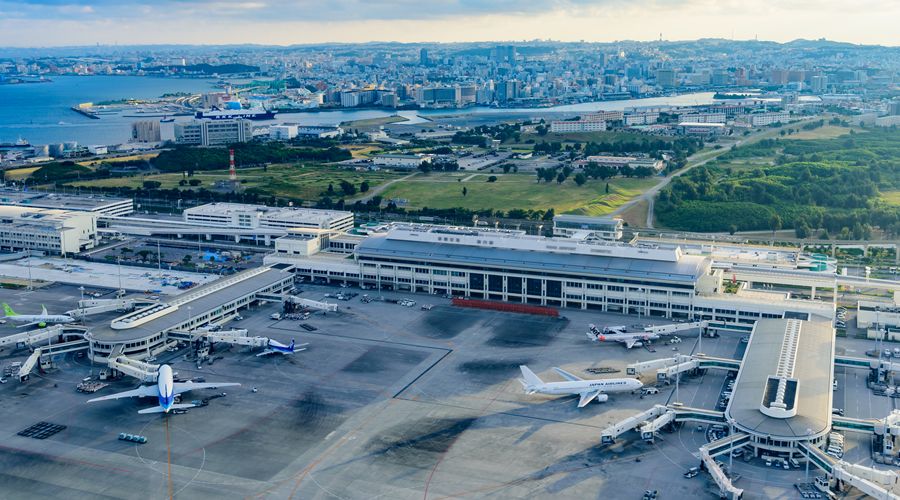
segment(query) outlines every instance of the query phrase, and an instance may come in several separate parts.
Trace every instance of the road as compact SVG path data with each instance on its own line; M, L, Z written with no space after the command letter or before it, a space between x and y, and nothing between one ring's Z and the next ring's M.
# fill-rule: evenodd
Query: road
M365 203L377 195L379 195L388 187L395 183L404 181L418 174L418 172L414 172L410 174L397 179L392 180L376 187L372 189L360 197L346 201L347 206L348 205L356 203L357 201Z

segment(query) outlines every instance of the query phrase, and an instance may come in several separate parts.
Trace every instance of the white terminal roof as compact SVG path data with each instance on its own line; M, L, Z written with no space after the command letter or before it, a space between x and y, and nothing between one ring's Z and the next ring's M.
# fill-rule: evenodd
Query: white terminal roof
M762 319L756 323L736 381L731 402L726 410L726 416L738 428L744 431L777 439L789 440L810 438L829 431L831 426L832 390L834 355L834 332L830 323L782 319Z
M351 215L353 212L333 210L315 209L296 207L271 207L260 205L218 202L220 203L211 203L190 208L185 210L184 214L204 214L226 216L230 216L234 214L244 214L252 212L270 219L302 219L309 222L326 222L338 218L344 218Z
M7 205L28 206L41 208L84 211L99 210L114 205L133 202L128 198L123 198L89 195L76 195L53 193L0 190L0 203Z

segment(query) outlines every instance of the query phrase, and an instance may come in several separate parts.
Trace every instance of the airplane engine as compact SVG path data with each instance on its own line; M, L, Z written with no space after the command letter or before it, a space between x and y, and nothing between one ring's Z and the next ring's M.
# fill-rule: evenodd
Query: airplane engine
M597 402L601 402L599 403L605 402L608 400L609 396L606 394L599 394L596 398Z

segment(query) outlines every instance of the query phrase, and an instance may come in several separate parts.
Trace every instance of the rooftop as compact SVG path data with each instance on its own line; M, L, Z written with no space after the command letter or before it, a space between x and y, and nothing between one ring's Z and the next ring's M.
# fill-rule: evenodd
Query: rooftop
M734 395L726 411L726 417L734 421L734 425L744 431L770 436L774 439L795 439L818 435L829 431L831 425L832 391L834 348L834 333L830 323L780 319L764 319L757 322L753 332L735 384Z
M132 199L87 195L71 195L63 194L5 190L0 190L0 203L7 205L28 206L42 208L86 211L95 210L122 203L131 203Z
M606 276L616 276L626 279L656 279L679 282L693 285L700 276L704 274L709 261L704 257L684 256L675 261L646 260L635 258L548 252L477 246L392 239L381 235L367 237L357 247L357 255L393 258L402 258L419 261L458 263L489 266L511 270L515 269Z

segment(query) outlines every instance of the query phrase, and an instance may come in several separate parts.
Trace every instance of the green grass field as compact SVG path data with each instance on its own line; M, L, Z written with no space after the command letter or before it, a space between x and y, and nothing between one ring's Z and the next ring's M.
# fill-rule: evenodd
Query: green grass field
M896 190L898 191L893 191L883 192L881 197L884 201L890 205L900 206L900 190Z
M245 189L258 188L272 195L310 200L317 199L326 191L329 183L333 184L336 191L340 192L339 182L344 179L358 187L364 179L369 182L370 189L402 175L387 171L367 172L360 172L328 166L314 165L301 166L283 165L272 165L265 172L262 168L243 169L238 170L238 178L246 181L243 185ZM75 182L70 185L82 187L119 187L126 186L134 188L141 187L143 181L148 180L161 182L164 189L178 188L178 182L183 178L181 173L162 174ZM227 170L196 172L192 178L203 181L199 187L212 188L216 181L228 179ZM181 189L191 189L186 186Z
M548 133L543 136L536 134L523 134L521 138L521 142L525 142L533 139L536 143L551 142L604 142L615 143L628 141L641 142L649 139L654 140L662 140L670 143L674 138L661 136L650 136L636 132L614 131L600 131L598 132L572 133Z
M422 175L388 187L383 194L385 200L396 198L408 200L406 208L455 208L507 210L514 209L538 209L545 210L552 207L558 213L565 212L586 215L602 215L610 213L619 206L657 183L659 179L613 179L609 181L610 193L605 193L606 181L592 180L579 187L570 178L561 185L544 183L538 184L533 174L497 174L498 180L493 183L486 182L488 174L455 173ZM467 196L462 195L463 186L467 188Z

